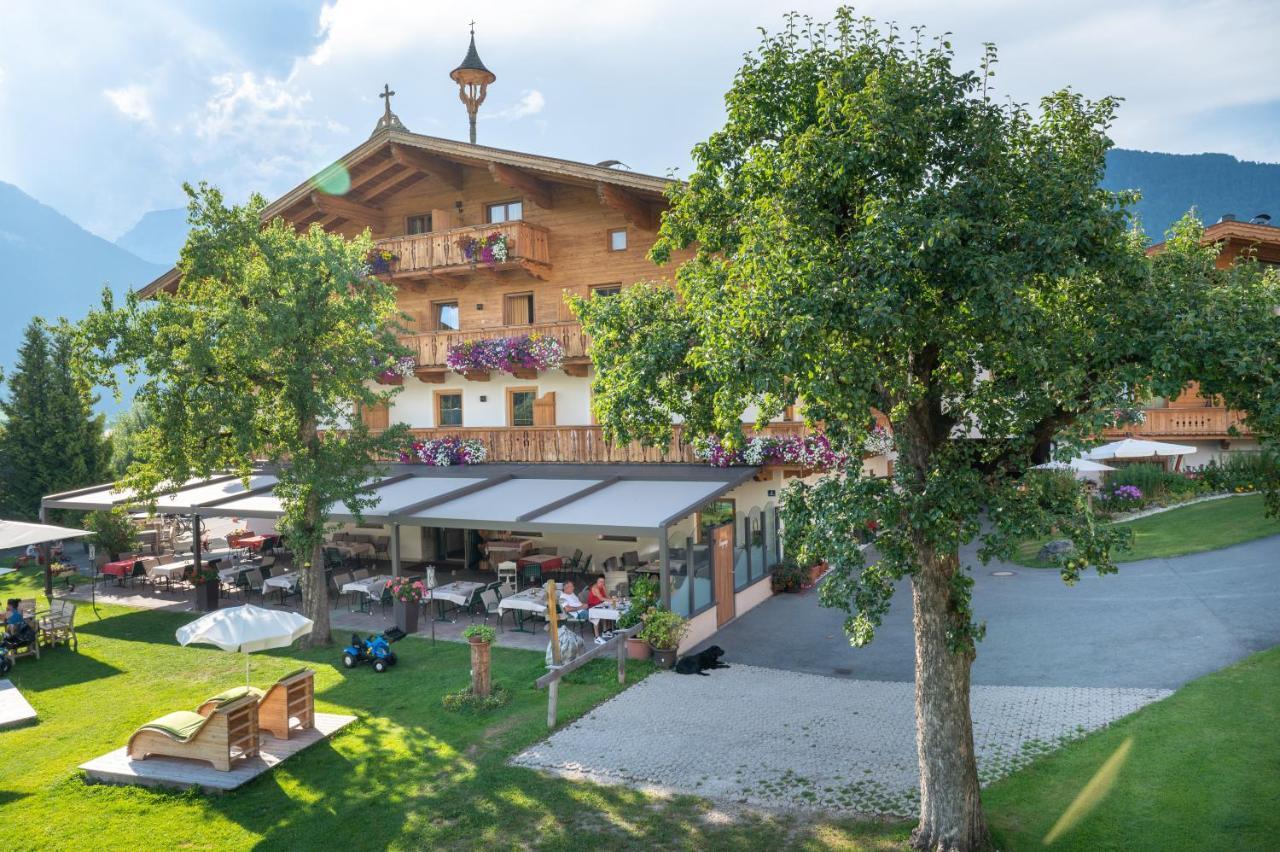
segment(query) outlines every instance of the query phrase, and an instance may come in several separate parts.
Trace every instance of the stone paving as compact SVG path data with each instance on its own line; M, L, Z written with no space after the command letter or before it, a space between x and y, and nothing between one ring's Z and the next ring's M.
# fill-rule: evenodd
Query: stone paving
M562 775L665 792L696 794L724 802L775 810L800 808L852 814L913 815L919 799L912 683L856 681L735 664L704 677L657 673L512 759L513 763ZM1164 689L974 686L971 699L980 777L984 785L1013 771L1034 758L1172 693Z

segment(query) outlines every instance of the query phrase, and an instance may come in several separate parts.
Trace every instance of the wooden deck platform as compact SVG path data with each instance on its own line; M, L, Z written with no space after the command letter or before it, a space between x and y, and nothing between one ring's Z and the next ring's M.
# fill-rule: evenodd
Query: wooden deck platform
M2 679L0 683L0 728L19 725L35 721L37 717L36 712L13 684L8 679Z
M259 757L235 763L229 772L218 771L207 763L155 756L145 760L132 760L124 747L80 765L90 783L107 783L183 789L197 787L208 793L219 793L233 790L247 783L293 755L331 736L354 721L356 717L316 712L314 729L287 740L280 740L263 732Z

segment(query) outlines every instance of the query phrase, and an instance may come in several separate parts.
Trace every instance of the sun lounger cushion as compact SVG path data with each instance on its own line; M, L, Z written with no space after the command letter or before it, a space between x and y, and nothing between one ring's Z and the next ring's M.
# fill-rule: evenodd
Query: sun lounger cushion
M140 729L153 729L164 733L180 741L184 742L195 736L207 721L206 717L192 711L175 711L143 725Z
M217 694L208 699L205 703L215 702L220 704L235 700L247 694L251 694L256 698L260 700L265 693L265 691L259 688L250 686L237 686Z

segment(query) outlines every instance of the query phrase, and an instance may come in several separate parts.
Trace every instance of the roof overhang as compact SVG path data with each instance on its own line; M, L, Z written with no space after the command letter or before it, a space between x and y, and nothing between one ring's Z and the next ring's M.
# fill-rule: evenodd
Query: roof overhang
M475 529L504 529L534 532L622 535L644 537L660 536L665 528L754 477L758 467L719 468L695 465L490 464L442 468L388 463L367 480L369 505L358 512L345 505L330 511L332 521ZM109 484L46 496L41 505L48 509L98 510L124 506L170 514L192 514L204 517L279 518L283 512L273 489L278 478L271 468L255 471L246 482L233 474L193 480L144 500Z

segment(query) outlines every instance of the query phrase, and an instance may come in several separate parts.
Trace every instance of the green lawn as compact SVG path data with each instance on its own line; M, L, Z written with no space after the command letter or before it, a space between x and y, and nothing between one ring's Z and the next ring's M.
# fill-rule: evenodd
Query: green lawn
M1066 818L1050 850L1276 850L1280 824L1280 648L1273 648L1186 686L1170 697L1052 754L988 788L983 797L995 835L1002 848L1036 849L1078 797L1082 804ZM1092 778L1096 782L1082 795Z
M1133 531L1133 547L1117 555L1117 562L1131 562L1151 558L1176 556L1213 550L1271 535L1280 535L1280 519L1265 517L1263 497L1260 493L1205 502L1175 509L1124 523L1125 527ZM1049 563L1037 559L1037 554L1047 539L1024 542L1018 550L1014 561L1030 567L1050 567Z
M37 661L19 660L11 676L41 715L37 725L0 732L0 756L6 769L0 785L0 822L21 833L20 848L73 849L475 848L494 849L903 849L909 823L826 819L808 814L759 814L725 810L695 797L659 798L623 788L568 781L505 765L509 756L545 736L545 695L530 686L543 667L539 653L495 648L494 677L514 692L512 704L486 715L457 715L440 709L440 696L467 682L468 651L462 644L405 639L398 647L402 663L386 675L340 668L335 651L281 652L253 656L254 683L264 684L306 659L317 671L317 709L358 715L359 721L323 745L312 747L241 790L220 796L84 784L76 765L123 744L134 727L170 709L188 707L244 676L241 658L209 648L177 647L172 632L191 616L100 606L98 617L81 607L79 654L58 648ZM989 789L984 798L1002 849L1041 849L1045 834L1110 755L1129 738L1133 745L1109 795L1064 833L1053 848L1247 849L1280 833L1280 709L1280 651L1271 651L1191 685L1172 698L1049 756ZM569 677L561 691L562 724L618 691L613 664L601 661ZM39 579L28 571L0 579L0 597L33 595ZM645 676L648 667L632 665L632 678ZM777 713L780 708L748 708L748 712Z

